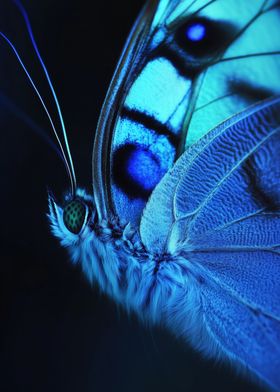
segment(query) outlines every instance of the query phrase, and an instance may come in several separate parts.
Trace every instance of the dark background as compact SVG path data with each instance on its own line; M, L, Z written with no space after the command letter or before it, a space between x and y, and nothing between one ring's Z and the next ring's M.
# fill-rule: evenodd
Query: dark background
M158 329L147 329L89 286L79 269L72 266L66 253L50 233L46 216L47 208L47 188L51 188L57 196L62 195L68 185L63 165L51 148L38 133L42 131L51 136L50 127L38 101L17 62L5 42L0 40L0 158L1 201L0 324L1 332L0 355L0 391L17 391L117 392L198 391L257 391L257 388L248 384L229 369L202 359L181 341ZM39 47L53 80L61 102L80 185L91 189L91 152L95 126L105 93L122 47L143 0L124 1L60 0L25 0L24 4L28 11ZM33 53L22 19L11 1L0 0L0 27L15 43L49 105L53 107L44 78Z

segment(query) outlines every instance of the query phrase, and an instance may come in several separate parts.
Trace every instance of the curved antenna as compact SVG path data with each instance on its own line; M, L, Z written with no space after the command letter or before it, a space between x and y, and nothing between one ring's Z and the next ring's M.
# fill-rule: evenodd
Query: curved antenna
M66 146L66 149L69 160L72 176L72 182L73 180L72 189L72 194L75 195L76 185L76 177L74 167L70 150L65 125L62 114L59 102L56 94L50 77L46 67L42 58L35 40L31 25L27 13L25 9L19 0L12 0L17 7L22 15L24 19L31 42L45 75L51 91L53 96L58 113L62 129L64 141Z
M57 140L63 156L68 174L70 179L72 193L74 194L76 188L75 187L75 176L73 179L72 175L64 150L58 135L52 119L47 108L45 103L37 88L25 66L17 50L13 44L9 39L4 33L0 31L0 35L10 47L12 49L20 64L28 78L28 79L37 95L46 113L49 120L54 133Z

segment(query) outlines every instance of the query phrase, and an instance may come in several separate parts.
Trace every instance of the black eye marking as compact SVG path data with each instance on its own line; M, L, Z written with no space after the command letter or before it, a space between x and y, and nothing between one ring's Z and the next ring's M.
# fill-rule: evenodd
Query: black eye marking
M231 24L224 22L216 21L202 17L196 17L190 19L180 26L175 33L175 40L177 41L181 48L185 50L187 54L193 57L205 57L212 56L225 48L231 41L234 37L236 30Z
M113 159L112 170L113 182L129 197L134 199L139 198L146 200L165 173L165 169L163 169L159 158L145 146L129 143L119 147L117 151L114 154Z
M238 27L231 23L223 21L217 21L209 19L205 17L192 16L169 29L165 40L159 46L154 49L150 55L149 60L161 57L165 58L173 64L179 74L185 77L193 80L207 67L220 56L221 56L230 44L235 40L238 35Z
M81 202L82 201L76 199L71 201L64 207L63 214L63 220L65 225L68 230L74 234L78 234L81 230L84 224L86 216L86 212L87 210L85 204Z

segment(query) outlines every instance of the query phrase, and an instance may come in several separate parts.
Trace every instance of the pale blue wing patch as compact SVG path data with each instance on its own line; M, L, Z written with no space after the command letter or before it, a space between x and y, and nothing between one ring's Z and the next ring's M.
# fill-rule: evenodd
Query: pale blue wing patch
M191 81L180 76L172 64L167 59L159 58L149 62L137 78L130 90L124 104L127 108L137 110L141 112L147 112L152 116L162 123L167 123L172 116L176 113L176 109L185 97L186 100L185 107L187 106L187 93L189 92L191 85ZM177 133L181 130L180 129L181 128L172 130ZM185 113L182 114L180 126L182 122Z
M154 19L152 25L154 29L157 29L168 16L172 11L175 7L175 10L181 2L180 0L173 0L172 2L169 0L160 0L159 3L157 11L154 17Z
M272 95L280 93L279 81L280 77L279 55L268 55L260 56L261 53L276 53L280 51L279 35L280 13L277 7L273 8L277 1L265 2L261 0L245 3L241 0L219 0L202 9L200 15L216 21L222 21L234 24L239 32L237 37L228 47L224 54L222 59L213 65L208 67L203 82L189 126L187 141L189 146L222 121L247 107L248 105ZM196 2L191 9L195 10L201 2ZM254 57L245 57L254 53ZM224 59L233 59L227 61ZM243 29L248 25L247 29Z

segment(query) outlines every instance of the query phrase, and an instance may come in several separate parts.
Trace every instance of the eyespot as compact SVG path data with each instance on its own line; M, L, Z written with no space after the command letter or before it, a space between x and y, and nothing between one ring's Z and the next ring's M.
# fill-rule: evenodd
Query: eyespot
M147 199L150 194L161 179L165 172L162 167L160 160L156 155L145 146L133 144L127 144L122 146L115 152L113 162L113 179L117 186L131 198L138 198Z
M87 209L86 205L82 202L80 200L76 199L69 202L64 208L63 215L63 219L65 226L68 230L74 234L78 234L81 230L84 225L86 219L87 213Z
M193 42L198 42L203 40L206 36L206 27L204 23L198 22L193 22L186 28L185 33L187 39Z
M196 17L189 20L180 26L175 34L175 38L181 47L185 50L187 54L193 57L206 57L214 54L224 49L227 43L233 38L235 29L227 22L216 21L202 17Z

